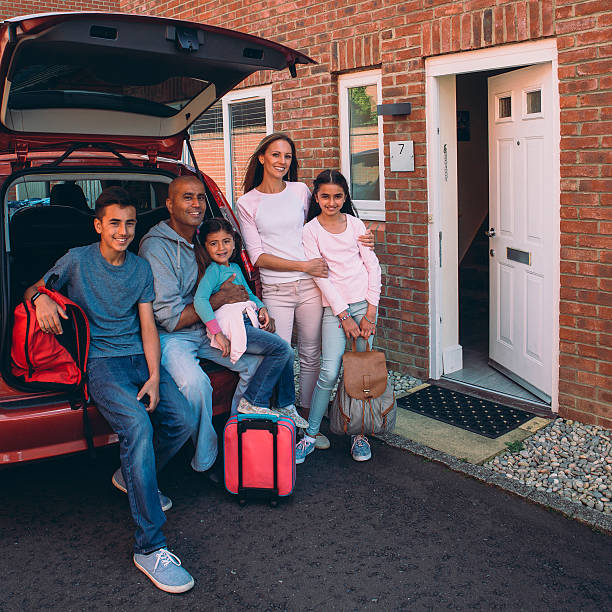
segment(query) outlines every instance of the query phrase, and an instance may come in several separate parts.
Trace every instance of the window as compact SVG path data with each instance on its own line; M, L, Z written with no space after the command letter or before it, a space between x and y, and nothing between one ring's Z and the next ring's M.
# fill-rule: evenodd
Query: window
M272 132L272 110L271 87L240 90L229 93L213 106L194 123L191 130L192 138L192 146L200 169L214 180L224 193L232 206L242 194L242 183L249 158L262 138Z
M349 184L353 201L361 218L383 220L385 208L384 197L384 168L382 118L377 115L377 104L381 104L381 74L379 70L355 75L348 75L339 79L341 156L341 169Z

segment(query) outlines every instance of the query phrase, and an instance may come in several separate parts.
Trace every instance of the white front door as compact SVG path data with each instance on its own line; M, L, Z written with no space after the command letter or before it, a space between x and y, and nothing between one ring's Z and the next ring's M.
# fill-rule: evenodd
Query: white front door
M488 79L489 144L490 294L489 353L490 363L546 401L550 401L552 392L553 274L554 267L553 238L556 228L551 226L555 204L553 180L553 134L551 64L547 63L511 71Z

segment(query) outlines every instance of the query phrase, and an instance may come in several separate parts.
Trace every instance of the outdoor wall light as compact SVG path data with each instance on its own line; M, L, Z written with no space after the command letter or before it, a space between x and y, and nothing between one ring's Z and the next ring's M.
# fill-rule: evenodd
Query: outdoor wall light
M411 115L411 103L406 102L404 103L397 103L381 104L377 105L377 115L381 116L384 115L391 115L395 116L402 115Z

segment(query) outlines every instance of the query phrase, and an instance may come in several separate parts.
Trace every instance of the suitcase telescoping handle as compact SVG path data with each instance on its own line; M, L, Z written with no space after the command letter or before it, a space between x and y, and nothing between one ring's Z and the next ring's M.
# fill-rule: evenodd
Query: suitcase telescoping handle
M278 440L278 423L275 421L251 418L240 418L237 423L238 437L238 493L250 492L269 493L278 496L278 452L277 448ZM273 435L273 488L245 488L243 485L243 461L242 438L243 434L249 430L267 430Z

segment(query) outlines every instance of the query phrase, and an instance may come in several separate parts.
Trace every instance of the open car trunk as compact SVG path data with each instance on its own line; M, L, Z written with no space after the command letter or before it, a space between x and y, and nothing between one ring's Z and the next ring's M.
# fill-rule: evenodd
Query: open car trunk
M257 37L212 26L157 17L106 13L58 13L9 19L0 26L0 152L16 150L17 143L31 150L80 138L91 142L103 140L130 150L156 148L158 155L180 156L185 130L204 112L225 94L254 72L264 69L281 70L288 67L294 76L296 63L315 63L310 58L289 48Z

